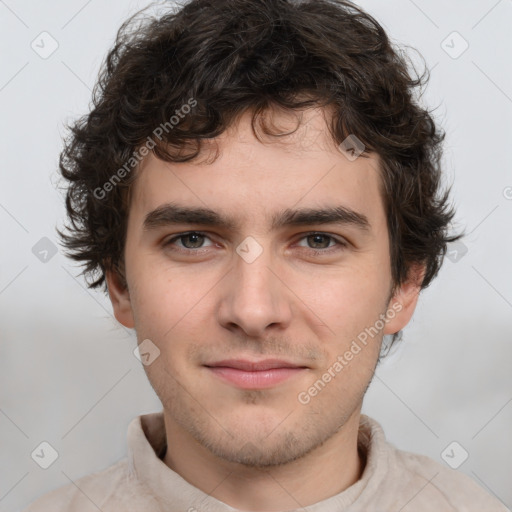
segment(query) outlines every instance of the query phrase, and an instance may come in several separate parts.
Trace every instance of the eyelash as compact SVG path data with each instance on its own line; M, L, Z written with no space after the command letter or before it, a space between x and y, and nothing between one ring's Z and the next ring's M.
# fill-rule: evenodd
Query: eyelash
M324 249L316 249L304 247L302 248L316 255L325 254L329 254L332 252L347 248L349 244L327 233L321 232L310 232L302 235L300 240L307 239L308 237L317 235L325 237L336 243L336 246L329 247ZM199 235L209 239L209 237L206 233L198 231L189 231L191 232L186 232L175 235L164 243L164 247L172 246L177 241L189 235ZM204 248L200 247L196 249L181 248L174 246L171 250L187 254L196 253L201 254Z

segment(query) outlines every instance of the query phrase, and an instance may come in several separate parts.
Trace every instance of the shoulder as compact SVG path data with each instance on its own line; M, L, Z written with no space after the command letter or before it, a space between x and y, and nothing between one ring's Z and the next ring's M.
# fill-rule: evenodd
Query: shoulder
M361 415L359 441L367 456L367 488L369 492L363 494L366 500L363 504L373 503L378 497L379 505L386 509L404 512L429 512L433 510L437 512L510 512L500 501L467 475L451 468L426 456L401 450L387 440L381 425L369 416Z
M27 507L23 512L63 512L71 510L75 512L98 512L98 508L104 512L108 512L125 503L125 510L135 510L138 503L144 506L151 503L145 490L141 488L140 483L133 476L129 470L127 457L99 472L92 473L44 495ZM146 498L143 503L139 500Z
M508 512L507 508L497 499L486 491L474 480L462 472L451 469L426 456L395 449L395 453L397 465L403 468L404 479L413 483L412 487L417 490L417 495L411 497L410 510L419 510L418 505L423 502L431 506L434 502L439 506L438 510L454 510L462 512L476 511L483 512ZM404 512L409 509L405 507Z

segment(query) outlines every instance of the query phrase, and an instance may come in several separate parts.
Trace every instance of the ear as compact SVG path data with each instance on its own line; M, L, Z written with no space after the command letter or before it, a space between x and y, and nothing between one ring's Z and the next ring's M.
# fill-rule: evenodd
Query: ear
M425 267L422 263L410 267L408 278L395 292L389 302L387 311L391 310L395 312L395 317L388 316L389 319L385 326L383 334L394 334L403 329L409 322L415 310L421 289L421 284L425 274Z
M128 328L134 328L134 322L129 291L127 285L123 281L117 272L110 270L105 272L105 277L107 284L109 296L113 307L115 318L123 325Z

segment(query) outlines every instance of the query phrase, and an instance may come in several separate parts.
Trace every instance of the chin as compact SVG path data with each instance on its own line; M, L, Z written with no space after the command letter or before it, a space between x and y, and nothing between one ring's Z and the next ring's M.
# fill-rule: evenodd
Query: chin
M314 449L314 445L308 449L293 434L289 433L288 434L279 436L279 439L263 439L260 437L251 441L246 434L238 443L232 440L228 443L208 443L206 446L215 456L232 463L240 464L247 467L266 468L281 466L292 462L302 457Z

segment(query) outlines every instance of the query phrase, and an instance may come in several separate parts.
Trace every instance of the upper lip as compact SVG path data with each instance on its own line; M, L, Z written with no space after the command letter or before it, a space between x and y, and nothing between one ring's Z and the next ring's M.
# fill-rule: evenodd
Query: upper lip
M260 371L281 368L305 368L305 366L287 361L275 359L267 359L259 361L252 361L240 359L229 359L207 364L204 366L211 367L227 367L245 371Z

